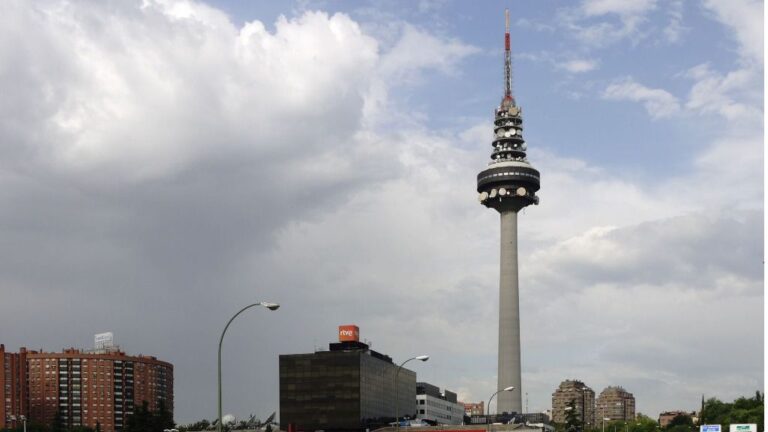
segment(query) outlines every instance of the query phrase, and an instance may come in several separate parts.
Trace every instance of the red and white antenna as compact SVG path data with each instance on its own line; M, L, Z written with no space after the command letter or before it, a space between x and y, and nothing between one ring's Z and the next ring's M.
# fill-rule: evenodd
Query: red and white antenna
M504 73L504 79L505 91L502 105L508 104L515 105L514 98L512 92L512 66L510 32L510 27L509 10L505 8L505 50Z

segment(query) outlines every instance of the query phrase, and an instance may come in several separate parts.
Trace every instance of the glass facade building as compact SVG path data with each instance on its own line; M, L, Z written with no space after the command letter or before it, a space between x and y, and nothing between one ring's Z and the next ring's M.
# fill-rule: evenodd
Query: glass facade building
M404 368L396 373L398 366L393 363L390 357L369 349L367 345L356 340L330 344L330 350L304 354L281 355L279 359L280 383L280 428L287 431L290 424L296 431L344 431L373 429L394 421L396 399L398 416L415 417L414 402L416 395L416 373ZM394 382L397 374L397 390Z

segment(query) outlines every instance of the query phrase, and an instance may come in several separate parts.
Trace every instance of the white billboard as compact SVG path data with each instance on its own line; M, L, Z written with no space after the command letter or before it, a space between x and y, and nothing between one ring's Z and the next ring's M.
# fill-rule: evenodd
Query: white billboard
M718 424L716 425L701 425L700 428L700 432L722 432L721 427L722 426Z
M95 334L94 339L94 343L95 349L102 349L109 348L113 346L113 332L104 332L106 333Z
M730 432L757 432L757 424L731 424L730 427Z

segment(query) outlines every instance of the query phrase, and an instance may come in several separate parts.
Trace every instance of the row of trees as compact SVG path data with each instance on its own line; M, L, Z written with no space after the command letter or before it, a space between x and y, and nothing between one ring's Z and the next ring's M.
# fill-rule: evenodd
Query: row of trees
M181 432L213 430L215 427L216 421L211 422L205 419L185 425L181 425L176 428ZM252 429L253 425L249 424L247 420L242 420L233 424L224 424L223 429L227 431L234 430L243 430ZM264 432L272 432L273 428L271 424L268 424L263 427Z
M161 432L165 429L172 429L175 425L172 414L165 405L164 401L160 400L157 411L150 411L146 401L131 415L127 417L125 426L122 432ZM41 424L33 421L27 423L27 432L101 432L101 426L98 422L94 428L84 426L68 427L64 424L61 414L57 412L51 424L47 425ZM0 429L0 432L23 432L23 423L19 421L15 428L8 428Z
M605 432L654 432L663 430L665 432L693 432L700 424L721 424L723 432L728 432L730 424L749 423L757 424L758 432L764 432L764 394L758 390L753 398L741 397L730 403L723 402L714 397L704 402L699 417L698 424L694 424L693 419L688 415L680 415L674 418L665 428L661 428L656 420L640 414L633 420L628 422L620 421L607 422L603 426L599 421L595 427L584 427L574 401L568 404L566 410L566 420L564 424L555 424L557 432L602 432L604 426Z
M741 397L730 403L723 402L715 398L711 398L705 402L700 414L700 424L719 424L723 425L723 430L727 430L731 424L746 423L756 423L758 426L758 431L763 432L764 424L764 394L757 390L755 396L750 398Z
M135 410L133 414L127 417L123 432L161 432L166 429L170 429L174 428L175 424L172 413L167 408L163 400L159 400L157 411L150 411L148 405L148 401L143 401L142 406Z
M29 432L101 432L101 426L97 423L96 427L92 428L84 426L68 427L64 424L61 414L56 411L53 421L50 425L39 423L35 421L28 421L26 429ZM22 421L18 421L15 428L6 428L0 429L0 432L23 432L24 429Z

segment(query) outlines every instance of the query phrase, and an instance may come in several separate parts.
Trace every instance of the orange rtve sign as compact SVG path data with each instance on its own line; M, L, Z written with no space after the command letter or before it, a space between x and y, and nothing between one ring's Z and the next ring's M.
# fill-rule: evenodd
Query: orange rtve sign
M339 331L339 342L350 341L359 341L359 330L358 326L354 325L342 325L338 327Z

